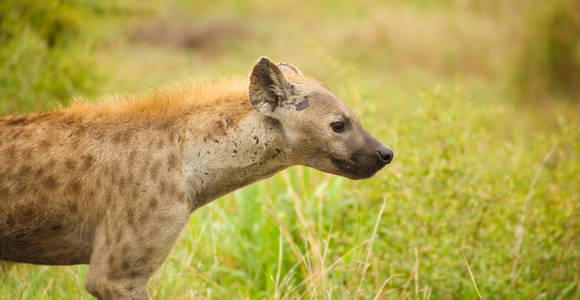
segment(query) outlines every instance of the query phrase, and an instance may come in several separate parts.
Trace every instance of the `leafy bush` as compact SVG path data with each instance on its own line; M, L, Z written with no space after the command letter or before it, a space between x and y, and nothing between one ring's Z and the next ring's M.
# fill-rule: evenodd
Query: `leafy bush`
M0 3L0 113L13 113L22 112L32 109L46 109L58 104L65 104L73 94L90 94L99 79L92 56L98 37L97 31L93 29L96 23L116 11L109 1L97 2L101 4L90 4L82 0L65 1L5 0Z

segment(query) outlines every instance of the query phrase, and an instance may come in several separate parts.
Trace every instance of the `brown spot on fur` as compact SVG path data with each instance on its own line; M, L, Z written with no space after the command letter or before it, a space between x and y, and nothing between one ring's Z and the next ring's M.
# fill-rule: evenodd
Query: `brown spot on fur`
M19 174L21 176L25 176L32 172L32 168L30 166L26 165L25 165L21 167Z
M123 237L123 231L121 230L120 229L117 233L116 238L115 236L115 241L118 243L120 243Z
M8 198L10 196L9 189L5 187L5 188L0 189L0 198Z
M160 180L159 185L159 191L161 195L164 195L166 193L167 185L165 181L166 180Z
M47 164L46 163L46 167L49 169L53 169L54 168L56 164L56 160L54 159L50 159L52 160L49 160Z
M132 137L131 131L129 130L125 132L121 135L121 142L124 144L128 144L130 141Z
M92 135L93 136L95 140L101 141L105 139L107 134L108 130L102 129L103 128L99 129L93 130Z
M135 222L133 209L129 208L126 213L127 217L127 221L129 225L133 228L135 227Z
M24 159L29 160L32 158L32 149L26 149L22 151Z
M133 199L136 200L139 198L139 190L136 186L133 190L132 195Z
M69 183L68 189L71 193L75 194L79 194L81 190L81 185L79 181L75 179Z
M16 139L22 134L22 130L14 130L13 133L12 139Z
M112 193L110 192L108 192L106 196L105 201L107 205L110 205L112 201Z
M136 260L136 264L142 266L142 265L146 265L150 259L151 258L147 255L145 255L140 257Z
M68 206L68 208L71 213L75 213L78 212L78 204L76 203L70 203Z
M24 215L29 216L35 215L34 214L34 210L31 208L26 208L24 211Z
M76 167L76 163L75 161L71 159L67 159L65 162L65 165L68 170L74 170Z
M134 182L134 174L135 176L134 172L129 172L127 175L126 179L128 184L135 183L137 185L141 184L139 183Z
M40 142L39 146L42 148L45 148L42 150L46 150L52 146L52 142L48 140L44 140Z
M187 197L185 193L184 192L180 192L182 193L179 193L178 200L181 202L185 202L187 201Z
M158 205L157 199L153 197L153 199L152 197L149 203L149 208L152 209L156 209Z
M59 185L58 181L51 175L44 180L43 184L47 189L52 190L58 187Z
M111 233L108 226L109 221L106 217L104 222L105 222L104 226L105 230L105 243L108 247L111 243Z
M218 134L219 135L225 135L227 134L225 122L221 120L219 120L215 122L216 126L214 133Z
M24 194L27 188L27 185L25 184L21 184L23 185L19 185L17 189L16 189L14 193L17 195L21 195Z
M159 162L155 162L152 167L150 171L151 179L155 180L157 178L161 164Z
M84 171L88 171L94 163L95 161L95 159L92 154L86 154L81 157L82 161L82 170Z
M177 157L175 153L171 153L168 158L168 171L170 171L176 168L177 164Z
M110 175L115 177L119 176L120 172L120 168L121 168L119 161L116 160L112 160L110 164L108 170L110 173Z
M44 203L48 201L49 199L49 197L47 195L43 194L39 197L41 203Z
M73 139L71 143L70 144L70 148L71 146L72 150L77 150L79 147L80 143L80 139L75 139L77 138Z
M126 184L125 179L126 178L123 177L119 178L118 186L119 192L120 193L122 193L125 188Z
M177 188L175 184L176 183L170 183L168 187L168 192L170 196L175 196L177 193Z
M112 141L114 144L118 144L121 143L121 142L123 138L123 134L119 132L113 135Z
M107 278L110 280L114 280L118 279L119 275L111 268L107 274ZM108 291L105 291L105 299L109 299L110 297L110 295L108 295ZM101 299L100 297L97 299Z
M146 222L149 216L149 212L148 211L144 211L140 214L139 219L139 223L143 224L144 223Z
M128 164L128 168L131 170L136 159L137 153L137 151L136 150L132 150L129 155L127 162Z

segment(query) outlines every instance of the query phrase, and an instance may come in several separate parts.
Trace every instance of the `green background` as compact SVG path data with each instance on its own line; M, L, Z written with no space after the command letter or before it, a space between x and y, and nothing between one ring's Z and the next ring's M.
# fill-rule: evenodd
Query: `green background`
M172 1L4 0L0 2L0 113L13 114L64 107L76 97L95 99L104 94L138 92L178 80L248 74L259 56L295 64L306 74L325 83L359 113L365 128L396 151L393 163L370 180L353 181L296 166L269 179L226 196L196 211L168 259L148 284L153 299L492 299L580 299L580 34L579 1L470 0L408 1ZM0 273L0 299L88 299L83 283L88 266L58 267L14 265Z

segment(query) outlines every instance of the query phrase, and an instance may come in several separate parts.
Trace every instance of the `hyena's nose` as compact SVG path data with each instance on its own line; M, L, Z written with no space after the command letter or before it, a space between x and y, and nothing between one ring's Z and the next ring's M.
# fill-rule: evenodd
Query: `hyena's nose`
M394 155L393 151L389 148L383 145L377 151L378 157L379 155L380 160L386 164L389 164L392 160L394 156Z

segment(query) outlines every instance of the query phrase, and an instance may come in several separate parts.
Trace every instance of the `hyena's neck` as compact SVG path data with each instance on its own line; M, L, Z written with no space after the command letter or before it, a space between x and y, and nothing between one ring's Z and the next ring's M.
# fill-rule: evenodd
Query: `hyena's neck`
M190 190L190 195L194 209L225 194L256 181L269 177L290 165L287 160L287 150L280 123L273 119L264 116L252 110L237 123L228 128L227 120L218 114L214 116L214 123L223 122L225 128L221 134L214 132L205 132L189 138L184 150L183 172Z

